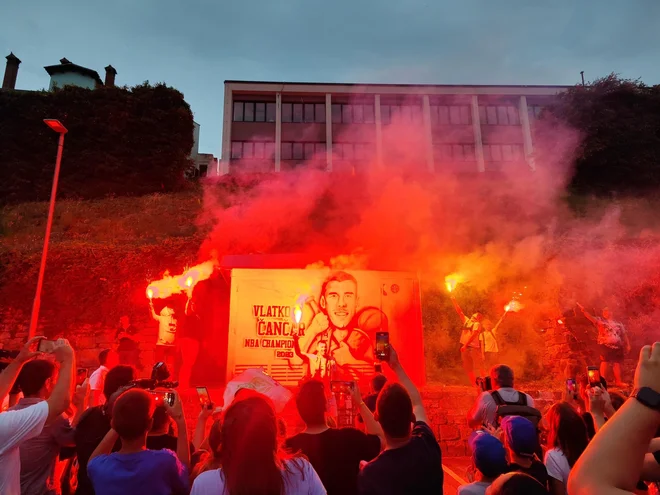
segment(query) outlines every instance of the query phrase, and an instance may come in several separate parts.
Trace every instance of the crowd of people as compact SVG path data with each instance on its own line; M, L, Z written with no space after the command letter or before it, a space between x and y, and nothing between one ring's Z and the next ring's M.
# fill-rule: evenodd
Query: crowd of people
M0 414L0 494L109 494L230 494L443 494L444 475L440 444L421 397L391 347L387 360L389 380L379 373L373 377L370 394L363 397L354 383L350 403L360 418L354 427L337 428L331 414L336 405L326 383L312 378L300 384L294 402L305 427L302 432L287 436L287 426L268 397L248 388L240 388L227 408L203 405L193 433L189 435L179 394L145 390L136 385L134 367L115 363L114 351L102 352L94 389L76 382L76 355L67 341L60 338L47 354L36 352L38 338L30 340L0 374L0 400L8 398L9 408ZM660 478L660 343L642 348L635 376L635 390L628 399L607 390L606 382L585 384L541 415L530 396L515 388L513 372L507 365L496 365L489 371L493 389L482 392L466 418L473 431L468 440L472 463L469 482L457 489L460 495L553 494L600 495L657 491L654 482Z

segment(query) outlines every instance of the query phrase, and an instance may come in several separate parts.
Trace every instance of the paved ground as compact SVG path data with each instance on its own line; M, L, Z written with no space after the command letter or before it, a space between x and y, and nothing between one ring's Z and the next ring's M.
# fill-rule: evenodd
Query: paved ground
M458 457L456 458L443 458L444 482L444 495L456 495L458 487L463 484L468 483L465 479L465 474L469 465L470 459L466 457Z

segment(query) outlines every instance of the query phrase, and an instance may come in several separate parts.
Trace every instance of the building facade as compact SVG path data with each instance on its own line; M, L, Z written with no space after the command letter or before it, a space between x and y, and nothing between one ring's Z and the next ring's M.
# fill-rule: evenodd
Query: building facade
M534 123L544 106L548 105L566 86L501 86L383 85L266 82L226 81L225 88L221 172L280 172L302 166L311 166L331 171L357 172L363 167L381 166L408 161L431 172L497 172L509 167L524 167L534 171Z

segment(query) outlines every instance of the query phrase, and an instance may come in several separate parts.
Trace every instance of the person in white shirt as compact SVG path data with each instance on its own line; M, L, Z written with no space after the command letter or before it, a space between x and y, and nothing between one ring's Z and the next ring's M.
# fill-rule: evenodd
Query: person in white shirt
M221 468L204 472L197 477L193 484L191 495L214 495L222 493L281 493L285 495L303 494L310 495L325 495L326 491L318 475L308 460L302 457L293 457L279 450L277 420L273 404L266 396L256 395L233 402L226 411L222 425Z
M586 425L581 416L573 406L565 401L553 405L545 414L544 420L547 424L548 430L547 450L544 459L550 482L550 495L568 495L568 481L571 470L588 445L589 441Z
M168 306L163 307L160 314L156 313L152 302L150 300L150 309L152 318L158 322L159 326L158 337L155 350L155 358L156 362L165 362L170 370L174 370L174 361L176 353L175 341L178 323L174 310Z
M468 413L468 425L473 428L480 427L484 425L497 427L497 405L490 391L482 392L473 407ZM504 402L518 402L521 393L514 389L514 377L513 370L509 367L505 365L496 365L490 371L490 376L493 388L501 397ZM534 407L534 402L531 396L524 394L527 400L526 405L532 408Z
M52 352L55 358L60 364L60 368L57 381L48 400L43 401L21 410L9 411L0 414L0 494L15 495L20 494L20 453L19 448L22 442L38 436L41 432L45 423L58 417L68 408L75 385L75 358L73 350L65 339L60 339L56 343ZM30 340L23 348L16 359L0 374L0 401L4 399L12 387L24 363L40 355L33 351L34 344L43 337L38 337Z
M106 376L109 370L118 364L118 356L116 352L110 349L105 349L99 353L99 361L100 367L92 373L89 380L90 391L90 407L94 407L105 403L105 398L103 394L103 390Z

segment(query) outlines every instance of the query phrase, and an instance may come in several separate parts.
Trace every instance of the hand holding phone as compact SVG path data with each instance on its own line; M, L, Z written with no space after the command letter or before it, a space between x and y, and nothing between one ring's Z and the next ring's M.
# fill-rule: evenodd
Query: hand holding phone
M38 342L37 350L38 352L45 353L52 353L55 348L58 342L54 340L42 339Z
M591 387L602 387L600 371L599 371L598 367L592 366L588 366L587 370L589 385Z
M199 398L200 404L203 409L212 409L212 403L207 387L195 387Z
M376 345L375 352L377 360L385 361L389 361L390 353L389 332L376 332Z

